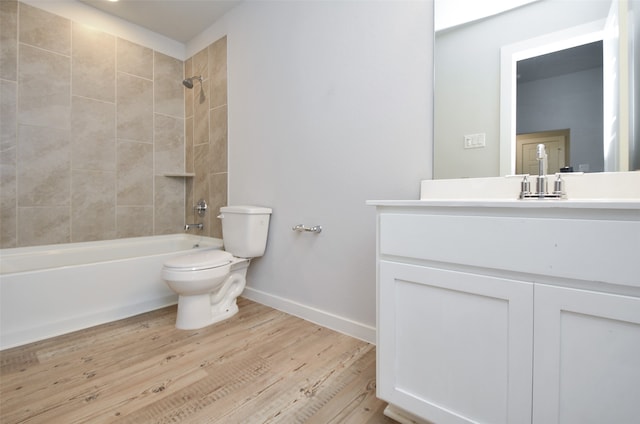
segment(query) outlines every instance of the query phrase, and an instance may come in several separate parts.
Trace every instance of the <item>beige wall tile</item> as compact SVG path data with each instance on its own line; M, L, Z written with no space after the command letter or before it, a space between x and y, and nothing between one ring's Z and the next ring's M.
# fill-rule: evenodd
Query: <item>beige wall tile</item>
M208 81L204 81L202 85L202 90L195 91L198 87L194 86L194 144L196 145L210 142L209 141L209 109L208 94Z
M6 0L0 1L0 78L9 80L16 81L17 77L17 37L18 7L16 1Z
M193 193L195 203L200 199L210 200L209 199L208 161L209 149L208 143L194 146L194 168L195 176L193 179L194 186Z
M215 108L227 104L227 40L225 36L209 46L209 61L210 83L210 107Z
M149 79L153 79L153 50L151 49L121 38L117 38L117 70L123 72Z
M185 211L187 222L198 222L193 213L193 204L202 197L209 203L212 213L205 217L205 227L204 234L221 238L221 225L216 216L220 207L227 204L227 178L228 132L226 98L227 72L227 39L223 37L185 62L185 76L203 74L206 79L203 85L203 96L194 88L193 93L185 92L185 132L186 166L188 170L192 160L195 177L186 182L186 198ZM193 106L193 118L189 115Z
M71 242L77 242L112 239L116 237L115 191L116 183L115 171L108 172L85 170L73 170L72 175L72 191L71 214L72 219L71 236Z
M116 210L117 228L117 238L140 237L153 235L153 206L118 206Z
M17 207L16 152L16 146L0 151L0 248L4 248L17 247Z
M193 178L186 178L185 181L185 199L184 206L184 218L186 222L190 223L194 223L195 216L193 208L196 202L195 197L195 184Z
M190 117L185 120L185 172L194 172L194 153L193 149L194 145L193 138L193 117Z
M0 248L17 247L17 234L16 230L17 220L17 185L16 172L17 156L16 107L16 82L0 80L0 96L2 100L0 108L0 169Z
M72 96L72 161L74 169L81 169L115 171L116 167L116 157L115 116L116 112L115 104L80 97Z
M185 117L193 117L193 89L184 88L185 115ZM189 58L184 64L184 78L193 77L192 69L192 65L193 59Z
M146 143L123 141L119 141L117 149L117 206L144 206L153 204L153 145Z
M211 109L210 116L210 166L209 171L214 173L227 172L227 154L228 149L227 144L227 106L223 106L215 109Z
M183 62L161 54L155 55L152 49L83 26L34 7L10 0L0 0L0 92L2 99L0 114L0 170L0 246L8 247L152 235L181 231L187 209L191 215L194 200L208 197L209 187L209 86L203 91L204 102L199 105L199 134L202 145L197 199L195 178L178 179L153 176L163 172L194 171L194 93L199 96L199 82L193 90L185 90L181 83L184 77L202 73L205 78L209 77L209 47L199 52L196 71L193 59ZM190 120L185 123L185 109L189 111ZM154 107L158 115L154 122Z
M209 215L211 232L209 236L221 238L222 236L221 224L220 220L216 218L219 213L220 207L227 205L228 189L227 191L228 183L227 185L228 173L213 173L209 175L210 183L210 191L209 202L211 214Z
M193 66L192 72L194 76L201 76L205 80L209 78L208 59L208 48L204 48L192 57L192 68Z
M69 131L49 128L19 125L18 132L17 175L18 181L17 192L19 206L70 206L70 190L71 146Z
M71 21L38 8L27 5L24 3L20 3L19 8L19 42L27 44L69 56L71 52Z
M185 223L184 204L185 200L184 187L184 182L180 179L161 176L155 176L155 183L154 210L155 215L154 222L154 234L173 234L181 232Z
M73 44L72 53L72 93L79 96L111 102L115 102L115 66L115 37L80 24L73 22L72 29Z
M18 207L19 220L18 231L18 238L21 246L29 246L49 244L67 243L70 242L70 222L69 207L50 207Z
M17 120L16 112L17 104L17 84L12 81L0 80L0 99L3 99L0 103L0 152L16 146L17 136L16 130Z
M184 131L184 119L157 114L155 115L154 148L155 174L160 175L167 173L179 173L184 172L185 166L184 158L185 154Z
M19 65L20 73L18 77L18 122L22 124L51 127L52 128L68 129L70 125L70 58L26 45L21 45L19 59Z
M154 54L154 107L155 112L176 117L184 117L184 87L182 83L184 68L183 62L163 54L156 52Z
M117 138L123 139L152 142L153 138L153 82L145 79L119 72L117 79Z

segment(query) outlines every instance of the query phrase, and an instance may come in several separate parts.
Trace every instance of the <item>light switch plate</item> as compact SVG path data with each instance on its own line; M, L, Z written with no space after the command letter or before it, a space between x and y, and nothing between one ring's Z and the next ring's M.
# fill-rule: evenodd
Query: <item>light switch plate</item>
M478 133L476 134L464 135L464 148L467 149L477 148L481 148L486 146L486 133Z

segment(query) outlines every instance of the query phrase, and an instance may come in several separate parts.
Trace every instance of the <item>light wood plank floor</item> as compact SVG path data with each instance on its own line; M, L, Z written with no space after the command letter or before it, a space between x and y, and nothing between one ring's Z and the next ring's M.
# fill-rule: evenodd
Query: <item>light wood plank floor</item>
M188 331L175 329L175 306L28 345L0 352L0 424L18 423L220 423L394 423L382 413L386 404L375 397L375 346L366 343L259 304L240 298L240 312L229 320L200 330Z

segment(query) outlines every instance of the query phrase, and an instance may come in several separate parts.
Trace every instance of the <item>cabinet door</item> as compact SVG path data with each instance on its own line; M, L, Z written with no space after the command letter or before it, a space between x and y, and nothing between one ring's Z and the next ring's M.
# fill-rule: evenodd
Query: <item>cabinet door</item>
M535 284L534 329L534 374L533 421L540 424L597 423L638 423L640 419L640 298L607 294Z
M467 273L384 261L380 261L378 303L378 396L402 409L435 423L528 423L531 419L533 308L533 284Z

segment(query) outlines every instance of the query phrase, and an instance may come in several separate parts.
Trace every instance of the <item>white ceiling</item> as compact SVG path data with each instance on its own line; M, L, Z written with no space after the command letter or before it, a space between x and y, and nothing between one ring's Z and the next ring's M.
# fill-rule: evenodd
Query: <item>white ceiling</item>
M187 43L210 26L243 0L120 0L116 2L105 0L79 0L83 3L120 18L182 43Z
M243 0L119 0L115 1L103 0L78 0L83 3L172 39L186 44L210 26ZM540 0L493 0L488 3L480 3L476 0L435 0L435 31L443 29L479 19L530 3Z

